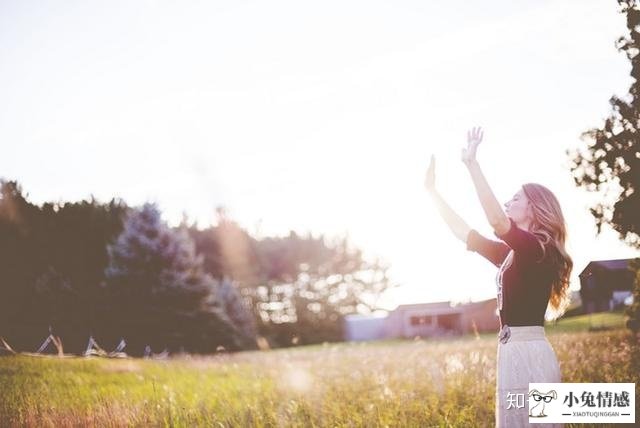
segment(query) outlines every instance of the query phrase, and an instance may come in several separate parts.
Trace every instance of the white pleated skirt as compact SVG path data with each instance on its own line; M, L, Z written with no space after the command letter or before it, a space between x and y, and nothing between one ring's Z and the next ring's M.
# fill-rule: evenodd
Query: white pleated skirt
M559 364L555 352L546 337L543 326L508 326L509 334L507 338L498 342L497 355L496 400L495 414L497 428L512 428L533 426L548 427L563 427L565 424L529 424L528 390L530 382L561 382L561 374ZM523 400L513 400L517 394L524 394ZM510 392L512 401L508 400Z

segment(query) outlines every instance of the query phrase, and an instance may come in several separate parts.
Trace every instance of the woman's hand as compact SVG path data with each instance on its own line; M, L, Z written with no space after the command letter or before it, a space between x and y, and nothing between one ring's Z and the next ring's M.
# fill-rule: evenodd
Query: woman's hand
M424 184L427 191L431 192L435 191L435 159L434 155L431 155L430 163L426 173L425 183Z
M462 154L461 156L462 160L467 166L475 162L476 162L476 154L478 145L482 142L483 134L482 128L478 127L475 127L468 131L467 136L467 147L462 149Z
M429 197L436 207L439 214L445 221L449 228L460 241L466 243L469 232L471 229L463 219L449 206L441 195L435 190L435 156L431 155L430 163L427 170L424 184L428 192Z

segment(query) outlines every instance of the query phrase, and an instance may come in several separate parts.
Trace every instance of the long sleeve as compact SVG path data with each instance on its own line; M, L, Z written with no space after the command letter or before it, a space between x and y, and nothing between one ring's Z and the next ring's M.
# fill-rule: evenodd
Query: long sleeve
M504 241L520 258L524 258L531 261L540 262L544 255L544 248L542 242L532 233L519 228L511 218L509 218L511 225L509 230L505 234L500 235L494 231L494 235Z
M467 250L476 252L484 257L497 267L500 266L510 251L510 247L502 242L491 240L483 236L474 229L471 229L468 234L466 243L467 247Z

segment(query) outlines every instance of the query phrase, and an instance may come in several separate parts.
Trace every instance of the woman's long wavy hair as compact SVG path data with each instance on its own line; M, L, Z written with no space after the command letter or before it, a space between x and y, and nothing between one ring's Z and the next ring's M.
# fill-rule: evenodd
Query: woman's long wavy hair
M545 254L543 258L550 257L555 270L549 302L552 318L557 318L565 312L570 302L569 282L573 264L572 259L567 252L565 246L567 235L567 230L565 220L559 202L551 190L541 184L533 183L526 183L521 187L529 202L533 215L529 230L541 240Z

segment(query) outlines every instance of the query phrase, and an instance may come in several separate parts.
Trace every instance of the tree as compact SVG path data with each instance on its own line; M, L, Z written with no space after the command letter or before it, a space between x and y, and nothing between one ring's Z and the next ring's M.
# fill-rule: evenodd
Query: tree
M621 238L631 246L640 248L640 148L638 133L640 129L640 38L640 11L635 0L617 0L622 8L621 12L626 14L629 34L618 39L616 44L619 51L624 52L631 63L632 84L626 97L612 96L609 102L613 111L601 127L591 129L583 133L583 139L587 140L586 147L567 151L572 163L571 170L576 185L593 192L602 192L603 198L590 209L600 234L602 225L608 224L619 233Z
M34 286L39 274L44 270L42 260L34 242L34 223L39 217L38 208L27 201L19 184L15 181L2 180L0 195L0 249L0 335L4 336L18 350L36 346L42 335L46 334L47 322L34 303Z
M631 263L630 268L635 271L635 285L633 293L633 302L631 306L624 312L628 315L627 326L630 329L635 333L640 332L640 258L635 258Z
M69 203L45 203L40 207L28 202L18 182L2 180L0 194L0 297L0 335L4 335L19 350L33 351L41 341L50 325L63 339L66 351L79 352L85 347L88 336L96 326L98 309L102 302L99 286L107 263L106 245L122 231L122 217L127 206L121 201L113 200L107 204L101 204L94 200Z
M272 260L265 265L270 267L268 279L252 290L253 305L260 323L260 333L279 345L304 344L343 340L344 315L355 313L369 313L377 309L380 296L388 289L394 287L387 274L388 266L380 260L369 261L364 258L362 252L351 245L346 237L339 238L328 244L323 237L316 239L312 237L302 238L293 232L287 238L269 238L259 242L258 249L261 259Z
M256 348L256 334L257 336L256 321L250 307L251 301L242 295L243 290L239 288L238 284L225 276L217 289L216 294L211 297L220 302L224 311L241 338L244 344L243 348Z
M99 316L104 302L101 284L104 279L104 271L108 263L107 245L121 233L127 206L122 200L113 200L107 204L100 204L93 198L89 201L58 203L44 203L40 210L41 220L36 223L35 241L37 250L47 266L39 279L42 286L48 283L49 293L44 293L45 300L43 304L48 304L48 310L41 312L58 314L50 321L65 343L65 350L76 353L82 352L86 347L88 336L96 333L102 321ZM68 287L63 288L56 284L63 278Z
M640 11L636 0L618 0L622 13L626 14L626 23L628 34L619 38L616 44L619 51L624 52L631 63L631 71L632 83L625 97L612 96L609 102L612 107L612 113L605 121L602 127L591 129L583 133L583 138L588 141L586 147L567 152L572 162L571 169L576 185L591 191L602 192L603 198L590 209L600 234L602 224L607 224L617 231L623 241L636 248L640 248L640 99ZM636 280L633 305L626 312L629 317L627 326L636 332L640 326L640 264L634 263L632 267L636 273Z
M344 315L357 312L366 313L377 309L377 300L386 289L393 287L387 275L388 267L379 260L365 260L360 250L351 247L346 238L339 238L328 244L324 237L300 236L294 231L283 237L265 237L258 240L227 216L223 208L217 208L217 226L200 230L183 224L196 244L197 252L204 255L204 269L221 282L228 278L251 310L259 334L268 338L272 346L288 346L292 344L315 343L326 341L338 341L343 339L342 330Z
M190 352L212 352L220 345L228 349L236 349L237 345L230 322L219 302L211 299L216 292L217 282L203 270L201 257L197 257L194 244L183 229L170 229L161 219L159 209L153 204L148 203L136 210L132 210L125 222L124 230L115 243L108 247L110 262L105 272L110 314L114 315L113 324L121 328L116 334L125 336L136 352L140 354L147 344L155 348L185 349Z

